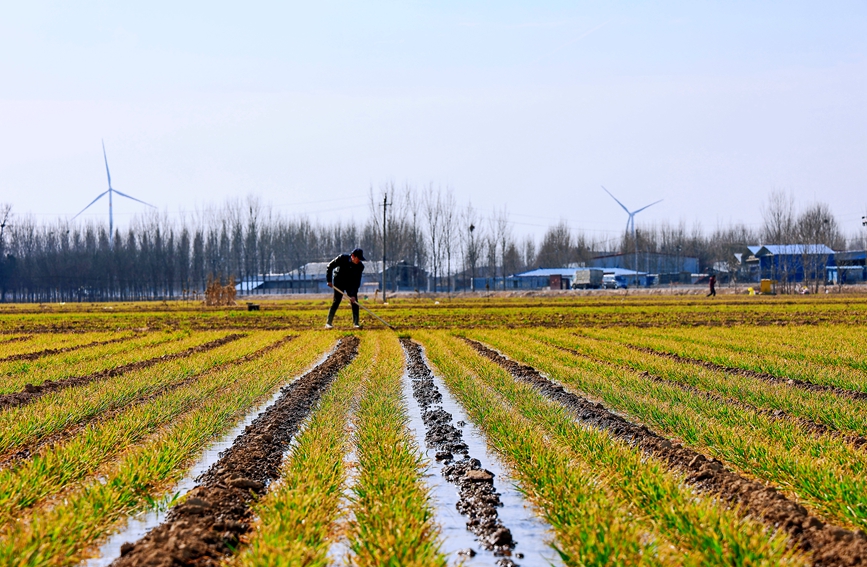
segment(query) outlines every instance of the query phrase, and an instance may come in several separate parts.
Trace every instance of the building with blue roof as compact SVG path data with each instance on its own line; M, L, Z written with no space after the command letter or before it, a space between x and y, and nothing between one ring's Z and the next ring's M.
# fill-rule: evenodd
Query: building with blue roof
M747 246L745 252L739 255L742 264L746 265L749 279L753 281L759 281L763 279L769 279L781 282L792 283L810 281L827 281L829 267L835 266L835 251L824 244L789 244L787 245L767 245Z

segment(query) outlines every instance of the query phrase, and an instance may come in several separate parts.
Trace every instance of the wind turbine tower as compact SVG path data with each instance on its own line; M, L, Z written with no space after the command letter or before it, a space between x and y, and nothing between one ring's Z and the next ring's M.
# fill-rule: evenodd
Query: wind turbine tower
M107 157L104 144L102 140L102 146L108 182L108 189L99 195L71 219L72 221L79 216L92 205L108 193L109 205L109 245L113 250L113 192L119 195L140 203L152 208L157 208L150 204L128 195L112 188L109 167L107 161Z
M626 227L627 232L631 232L633 240L633 244L635 249L635 261L636 283L637 286L638 258L638 254L637 241L634 220L634 216L638 213L662 201L662 199L634 211L631 211L622 203L609 191L602 185L603 190L607 193L620 205L623 210L627 212L628 216Z

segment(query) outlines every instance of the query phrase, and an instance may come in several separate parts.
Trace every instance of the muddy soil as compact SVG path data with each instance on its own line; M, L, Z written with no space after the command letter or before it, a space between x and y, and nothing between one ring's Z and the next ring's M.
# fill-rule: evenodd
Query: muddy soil
M44 437L29 445L16 447L13 452L0 456L0 470L32 456L45 447L57 444L69 439L80 432L91 423L108 421L120 413L129 410L131 407L144 404L166 393L184 386L199 379L204 375L249 362L258 358L280 347L294 339L296 335L288 335L256 351L235 359L217 365L201 373L190 376L178 382L166 385L148 395L131 401L124 406L103 412L92 418L71 425L63 430L48 436Z
M404 337L401 342L407 357L407 369L412 385L413 395L422 410L422 420L426 428L425 443L430 448L436 450L435 459L445 464L441 472L447 481L458 486L459 498L456 507L461 514L467 517L466 528L477 536L480 546L500 557L496 564L504 567L516 565L510 558L517 542L513 540L511 531L499 519L498 510L502 503L494 485L494 473L481 468L481 461L470 456L461 430L454 426L452 416L441 407L442 397L434 381L432 372L425 362L420 345ZM463 554L471 556L476 553L472 550L465 550Z
M121 548L121 556L111 564L117 567L147 566L154 567L185 566L216 567L238 547L241 535L249 531L252 520L251 504L264 493L268 484L278 476L283 455L302 423L341 369L351 362L357 354L359 339L351 336L342 339L333 353L323 362L297 380L284 387L276 402L252 422L213 466L198 479L199 485L189 493L185 501L170 511L164 523L154 529L136 543L126 543Z
M167 354L145 360L127 364L81 376L67 378L55 381L47 380L40 385L26 384L22 391L8 394L0 395L0 411L10 408L25 405L46 394L72 387L81 386L92 382L117 376L132 371L148 368L157 364L191 356L195 354L214 349L243 337L243 334L232 334L176 353Z
M852 531L827 523L812 515L801 505L778 493L775 488L744 477L724 467L722 463L662 437L644 426L633 423L609 411L600 403L594 403L568 391L545 377L532 367L518 363L476 341L464 339L479 353L500 365L517 379L531 385L542 394L571 410L580 422L608 432L613 436L650 454L686 475L684 480L701 491L712 493L741 508L744 512L786 532L796 547L811 554L815 566L827 567L867 565L867 534L860 530Z
M834 386L817 384L797 379L780 377L769 373L731 367L700 359L683 356L673 353L635 345L626 344L627 347L640 352L674 360L678 362L687 363L703 367L709 370L723 372L730 375L747 377L777 384L784 384L806 390L818 392L830 392L845 397L862 400L867 400L867 392L858 391Z
M127 336L118 338L92 342L84 344L59 348L45 349L39 351L27 353L21 353L0 358L0 363L21 360L34 360L44 357L83 349L117 343L131 340L134 336ZM21 337L5 342L22 341L30 339L32 335Z

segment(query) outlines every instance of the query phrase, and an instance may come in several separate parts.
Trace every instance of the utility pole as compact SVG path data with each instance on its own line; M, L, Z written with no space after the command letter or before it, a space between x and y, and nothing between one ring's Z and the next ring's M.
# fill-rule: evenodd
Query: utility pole
M475 228L474 224L471 223L469 227L470 237L470 248L471 270L471 291L474 292L475 290L475 272L476 252L474 246L473 236L473 232Z
M388 195L386 193L383 199L383 240L382 247L383 245L382 267L381 282L383 303L386 303L387 299L386 292L386 263L387 255L386 257L387 217L386 212L388 206L392 203L388 203Z

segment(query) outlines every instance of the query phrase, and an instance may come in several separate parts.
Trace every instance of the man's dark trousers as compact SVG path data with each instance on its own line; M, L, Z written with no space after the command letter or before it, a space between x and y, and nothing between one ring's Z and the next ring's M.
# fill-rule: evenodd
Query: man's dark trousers
M343 295L340 291L334 290L333 302L328 314L327 320L327 324L331 326L335 314L341 302ZM353 322L354 325L359 325L359 307L357 303L351 303Z

